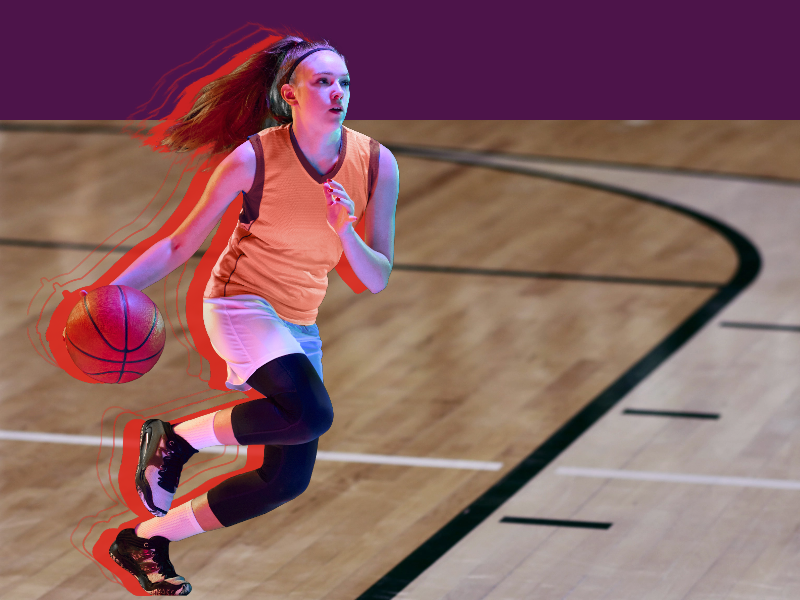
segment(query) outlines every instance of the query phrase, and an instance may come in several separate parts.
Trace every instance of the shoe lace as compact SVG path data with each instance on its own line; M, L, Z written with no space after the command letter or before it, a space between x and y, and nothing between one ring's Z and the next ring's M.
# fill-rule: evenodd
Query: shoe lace
M175 492L177 488L182 468L186 461L186 457L180 452L174 441L171 440L166 443L166 447L162 452L162 465L159 469L159 484L165 489Z

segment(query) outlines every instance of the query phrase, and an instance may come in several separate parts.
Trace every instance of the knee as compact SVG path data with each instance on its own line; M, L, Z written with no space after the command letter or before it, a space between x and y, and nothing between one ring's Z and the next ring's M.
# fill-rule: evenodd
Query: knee
M298 370L302 369L304 377L299 378L297 390L302 399L303 413L303 420L308 429L309 441L318 438L331 428L334 415L330 397L323 383L306 356L298 357L300 366Z
M287 502L296 498L306 491L310 483L311 477L311 471L307 473L299 473L290 479L284 482L280 491L280 495L283 500Z
M316 404L304 414L304 420L308 428L309 441L320 437L331 428L333 421L333 409L331 403L326 394L326 402L321 402Z

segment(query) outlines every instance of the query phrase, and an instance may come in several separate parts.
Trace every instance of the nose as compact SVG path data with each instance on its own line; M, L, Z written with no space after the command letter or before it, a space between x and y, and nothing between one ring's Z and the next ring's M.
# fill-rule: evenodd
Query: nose
M341 85L337 83L332 92L332 99L336 100L340 100L343 99L344 95L344 91Z

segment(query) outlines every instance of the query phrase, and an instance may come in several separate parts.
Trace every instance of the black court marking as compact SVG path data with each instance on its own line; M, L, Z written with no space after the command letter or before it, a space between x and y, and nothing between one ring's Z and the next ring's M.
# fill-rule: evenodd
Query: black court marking
M76 242L36 240L17 238L10 238L0 237L0 246L7 246L26 247L46 249L58 249L84 251L90 252L94 251L123 253L132 250L132 246L119 245L115 246L104 244L100 244ZM190 258L202 258L204 255L204 251L198 251Z
M721 288L725 283L694 281L630 277L580 274L571 273L486 269L476 268L405 264L395 264L392 269L411 271L443 273L494 276L549 279L571 281L659 286L701 288Z
M532 159L553 164L582 165L608 169L620 169L658 173L677 174L707 178L772 183L794 187L800 186L800 180L776 176L749 175L718 171L649 165L640 163L613 162L589 159L564 158L547 155L530 154L526 155L509 153L503 155L511 158ZM0 121L0 131L13 133L15 132L66 133L77 134L96 133L118 135L129 134L125 127L99 124L79 123L53 123L41 122L35 123L20 121ZM437 147L411 146L391 144L385 146L393 152L408 154L412 151L416 153L429 151L438 152L461 152L461 149ZM469 151L475 154L494 155L491 151L476 151ZM144 133L149 130L145 126Z
M42 122L34 123L28 122L2 121L0 124L0 131L5 132L48 133L91 134L106 134L117 135L128 134L128 130L124 127L98 123L64 123Z
M728 321L719 323L721 327L759 330L770 331L800 332L800 326L794 325L786 325L763 323L741 322L726 322Z
M800 186L800 180L784 177L741 174L720 171L651 165L640 163L614 162L590 159L555 157L550 155L530 154L500 153L492 151L468 150L471 155L491 157L501 155L505 158L528 160L534 160L544 163L577 166L587 166L605 169L671 174L738 181L747 181L759 183L769 183L796 187ZM384 144L390 151L422 158L422 155L440 155L444 153L462 153L464 149L454 148L419 146L412 146L393 144Z
M7 246L27 247L47 249L58 249L88 251L99 251L126 252L133 248L129 246L114 246L99 244L57 241L35 240L15 238L10 238L0 237L0 245Z
M577 528L608 530L612 525L612 523L583 521L546 519L536 518L513 517L508 516L501 518L500 522L505 523L558 527Z
M533 168L491 165L485 164L487 156L505 156L501 154L459 152L456 157L450 152L437 153L432 150L392 146L396 153L534 176L613 193L672 210L702 223L721 234L733 247L739 258L738 268L732 279L650 351L589 403L512 470L361 595L357 600L391 600L423 572L487 518L558 456L625 396L704 326L754 280L761 267L761 259L757 249L746 237L723 223L700 213L658 197L622 188L573 177L553 174Z
M712 282L631 277L552 272L527 271L426 265L394 263L393 270L468 275L542 279L580 282L620 284L708 289L717 289L726 284L719 282ZM129 246L116 246L68 242L48 241L8 238L0 238L0 246L13 246L92 251L127 252L133 248ZM197 251L192 258L202 258L204 251Z
M720 418L720 414L716 413L710 413L686 411L653 410L643 409L629 409L624 409L622 414L630 415L653 416L679 418L703 419L710 420L716 420Z

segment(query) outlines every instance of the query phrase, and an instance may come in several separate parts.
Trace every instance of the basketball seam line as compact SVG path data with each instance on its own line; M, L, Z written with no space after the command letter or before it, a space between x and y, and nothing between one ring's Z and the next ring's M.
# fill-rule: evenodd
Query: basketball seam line
M127 362L123 361L113 360L92 355L78 347L71 339L67 336L66 340L77 350L83 354L93 359L109 363L122 363ZM130 364L147 361L157 356L163 352L163 349L157 352L157 353L145 358L141 359L131 360L127 361Z
M114 370L114 371L99 372L93 373L85 373L88 375L101 375L114 373L115 374L119 373L120 377L124 374L132 374L143 375L147 373L147 372L126 371L118 371Z
M157 308L154 302L153 303L154 310L153 315L153 319L150 330L146 337L140 345L135 348L131 349L130 352L134 352L142 347L147 341L150 337L155 327L157 320L157 314L158 316Z
M87 302L87 296L83 296L83 300L84 306L86 313L90 320L90 321L100 337L110 348L118 352L122 352L122 350L116 348L112 345L108 341L99 329L94 320L88 307Z
M119 284L117 287L120 293L122 298L124 321L124 345L123 359L117 383L120 383L122 376L125 371L125 366L127 358L128 349L127 347L128 337L127 318L128 309L127 300L124 292Z

